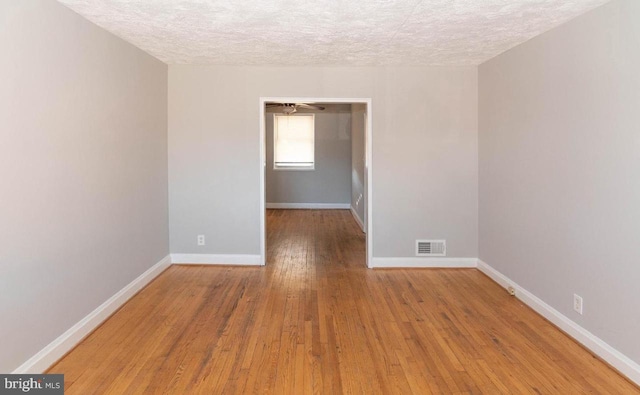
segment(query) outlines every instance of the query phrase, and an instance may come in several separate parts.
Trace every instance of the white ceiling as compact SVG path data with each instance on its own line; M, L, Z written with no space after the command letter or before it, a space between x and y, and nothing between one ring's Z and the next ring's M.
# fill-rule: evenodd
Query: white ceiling
M58 0L93 22L169 64L270 65L477 65L525 41L609 0L335 0L313 1L278 0Z

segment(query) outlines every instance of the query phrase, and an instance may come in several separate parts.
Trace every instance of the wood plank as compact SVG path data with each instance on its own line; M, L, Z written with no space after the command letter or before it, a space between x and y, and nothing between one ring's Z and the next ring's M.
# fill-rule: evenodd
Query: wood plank
M348 210L267 210L267 267L172 266L48 371L65 374L67 394L108 393L118 394L193 393L385 394L518 393L581 393L640 394L639 389L475 269L413 269L367 270L365 263L365 238Z

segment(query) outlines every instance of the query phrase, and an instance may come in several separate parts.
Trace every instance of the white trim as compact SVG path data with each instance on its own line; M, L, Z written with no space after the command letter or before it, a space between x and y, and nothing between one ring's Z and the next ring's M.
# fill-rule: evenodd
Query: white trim
M477 258L456 258L452 257L448 258L437 258L415 257L373 257L373 267L376 268L477 268Z
M366 222L367 267L373 268L373 199L372 142L373 129L372 114L372 102L371 98L324 98L302 97L260 97L258 101L259 109L259 145L260 158L259 162L260 168L260 232L261 236L260 257L259 261L262 266L266 263L266 191L265 182L266 158L265 135L266 131L265 122L265 104L268 102L294 102L351 103L361 103L366 105L367 109L367 121L365 139L365 151L366 155L365 162L367 184L366 205L367 209Z
M259 148L260 158L259 162L260 170L259 168L260 179L259 183L260 193L259 205L260 221L260 255L259 264L263 267L266 263L266 188L265 184L266 174L266 136L265 113L265 102L261 99L259 102L259 121L260 125L259 142Z
M353 206L350 206L350 209L353 216L355 220L358 224L361 229L362 229L363 233L366 233L366 229L362 220L359 216L357 212Z
M346 203L266 203L266 208L271 209L350 209L350 204Z
M274 163L273 170L276 171L315 171L315 162L314 165L308 167L292 166L286 167L288 166L276 166Z
M153 280L170 265L170 257L167 256L147 270L115 294L45 347L13 371L12 374L39 374L45 371L74 347L130 299L139 291Z
M365 221L367 229L366 234L366 244L367 266L369 268L373 268L373 194L373 190L372 149L373 142L372 137L373 133L372 110L372 104L371 99L367 99L366 104L366 113L367 115L365 129L365 165L367 188L365 199L367 213L365 217Z
M174 264L186 264L209 265L248 265L250 266L261 265L261 255L221 254L171 254L171 262Z
M530 292L519 285L483 261L478 260L478 269L504 288L514 287L515 291L515 296L534 310L609 364L636 384L640 385L640 365L608 344L549 305Z

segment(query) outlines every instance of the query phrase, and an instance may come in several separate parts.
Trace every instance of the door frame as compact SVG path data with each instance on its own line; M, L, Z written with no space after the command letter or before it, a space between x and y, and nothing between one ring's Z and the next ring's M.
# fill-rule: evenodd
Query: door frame
M265 104L268 102L282 102L289 103L310 102L333 103L361 103L366 105L365 146L365 169L367 185L364 196L366 208L365 222L366 230L366 263L368 268L372 268L373 248L373 215L372 192L373 188L372 165L372 131L373 127L372 118L372 102L371 98L331 98L325 97L321 98L315 97L259 97L260 130L259 133L260 155L260 193L260 265L265 266L266 260L266 146Z

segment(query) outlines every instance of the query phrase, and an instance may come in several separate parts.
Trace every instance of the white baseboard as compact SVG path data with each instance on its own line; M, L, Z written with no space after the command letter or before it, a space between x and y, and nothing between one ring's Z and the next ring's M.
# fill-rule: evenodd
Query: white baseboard
M516 293L516 297L559 328L616 369L621 373L640 386L640 365L614 348L549 305L483 261L478 260L478 268L497 283L505 288L514 287Z
M477 258L453 258L439 257L435 258L419 257L372 257L372 267L375 268L477 268Z
M171 254L171 262L175 264L222 265L261 265L261 255L220 254Z
M366 233L366 230L363 221L359 216L357 212L353 206L351 206L350 209L353 216L356 221L359 225L363 232L364 233Z
M38 374L42 373L61 358L124 304L139 291L148 284L167 268L170 266L170 257L167 256L161 260L99 306L89 314L65 332L12 372L14 374Z
M349 203L286 203L268 203L267 201L266 206L267 209L350 209L351 207Z

